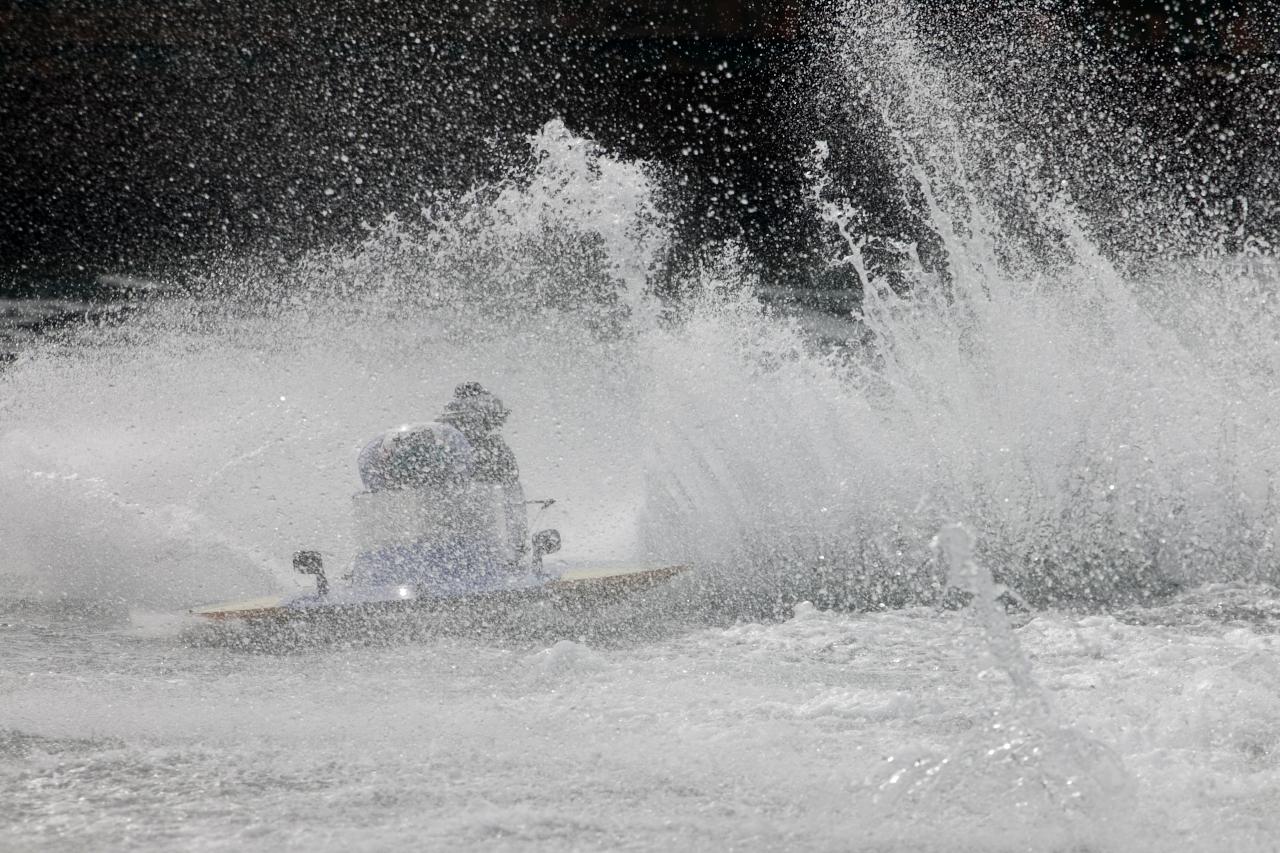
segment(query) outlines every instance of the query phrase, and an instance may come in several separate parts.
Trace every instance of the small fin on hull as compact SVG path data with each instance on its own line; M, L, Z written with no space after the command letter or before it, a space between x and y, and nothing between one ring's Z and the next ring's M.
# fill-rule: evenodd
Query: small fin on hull
M687 569L683 566L655 567L637 567L622 569L588 569L567 571L545 586L548 591L554 593L575 592L624 594L649 588L666 582Z

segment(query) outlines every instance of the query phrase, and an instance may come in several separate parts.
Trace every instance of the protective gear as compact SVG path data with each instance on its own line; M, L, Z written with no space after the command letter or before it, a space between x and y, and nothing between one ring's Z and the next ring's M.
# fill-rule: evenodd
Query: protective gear
M491 484L501 492L499 499L505 509L505 526L510 549L517 559L527 552L528 527L524 493L519 481L519 470L514 454L498 432L510 413L500 399L477 382L467 382L457 386L452 400L446 406L439 420L457 427L464 435L474 451L473 479L477 482Z
M446 406L441 419L457 427L469 439L496 431L504 424L510 412L498 397L490 392L477 382L468 382L458 385L455 389L453 398Z

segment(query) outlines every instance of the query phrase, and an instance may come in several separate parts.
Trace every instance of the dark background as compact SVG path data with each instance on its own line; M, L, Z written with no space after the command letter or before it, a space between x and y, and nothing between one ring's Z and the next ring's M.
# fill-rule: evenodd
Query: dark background
M822 68L811 60L835 14L830 3L801 0L724 0L683 4L646 0L519 0L453 4L383 0L27 0L0 10L0 286L14 292L44 280L91 280L100 273L164 274L222 251L290 254L321 242L352 239L388 211L412 215L434 194L494 176L524 146L520 138L556 115L620 155L661 162L679 190L667 202L689 248L737 237L775 278L801 282L813 272L815 221L804 203L803 154L833 129L847 137L863 132L821 112L805 94ZM1269 3L1093 1L1062 4L928 2L920 17L937 47L959 57L1012 15L1038 29L1041 52L1071 71L1077 106L1120 117L1168 148L1172 171L1184 170L1207 216L1238 209L1247 197L1257 211L1278 196L1273 182L1278 38L1275 10ZM874 135L869 130L851 168L876 173ZM890 211L896 200L871 182L869 204ZM1005 82L1015 99L1021 82L1012 74Z

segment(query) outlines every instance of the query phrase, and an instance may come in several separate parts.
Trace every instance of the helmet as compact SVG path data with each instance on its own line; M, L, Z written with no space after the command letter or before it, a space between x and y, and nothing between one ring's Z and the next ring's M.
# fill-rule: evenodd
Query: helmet
M456 386L453 398L445 407L443 418L465 432L490 432L501 427L510 413L499 397L490 392L477 382L467 382Z

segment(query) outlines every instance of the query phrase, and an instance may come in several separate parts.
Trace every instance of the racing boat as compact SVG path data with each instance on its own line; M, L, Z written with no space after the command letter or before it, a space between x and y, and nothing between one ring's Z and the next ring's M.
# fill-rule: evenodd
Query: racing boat
M358 466L366 490L353 496L353 517L358 553L339 583L330 584L320 551L298 551L292 560L296 571L316 577L316 590L201 607L190 612L202 622L244 626L319 625L345 632L379 633L387 621L410 613L427 614L430 622L488 623L512 613L527 615L532 608L577 614L668 581L683 570L680 566L623 565L549 568L543 558L561 550L560 532L546 528L528 537L529 505L546 510L555 500L525 501L519 483L481 480L473 476L474 450L456 428L436 421L392 430L371 442L361 453Z
M545 625L548 617L583 617L602 607L666 583L686 569L680 565L612 564L547 566L543 558L560 550L561 540L557 529L543 529L532 536L532 558L522 564L497 561L473 540L458 540L430 512L435 496L406 492L356 495L357 527L367 540L350 567L335 583L329 580L319 551L298 551L293 558L294 570L316 578L315 590L200 606L189 611L199 622L223 632L241 630L275 633L278 628L299 629L314 638L388 637L412 628L413 632L491 627L541 620ZM456 522L462 515L455 510L450 519ZM534 501L545 508L554 501Z
M662 585L686 570L681 566L621 565L569 568L519 574L481 586L443 590L426 585L366 586L348 583L327 586L320 582L316 590L199 607L190 611L195 622L184 630L184 639L191 644L264 651L286 652L338 645L395 643L439 636L477 636L527 640L585 636L610 627L598 615L607 606ZM295 555L301 571L313 573L312 552Z

